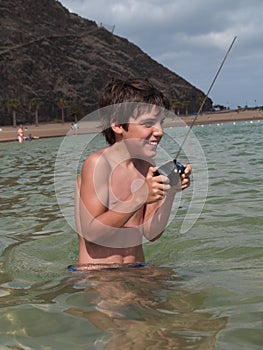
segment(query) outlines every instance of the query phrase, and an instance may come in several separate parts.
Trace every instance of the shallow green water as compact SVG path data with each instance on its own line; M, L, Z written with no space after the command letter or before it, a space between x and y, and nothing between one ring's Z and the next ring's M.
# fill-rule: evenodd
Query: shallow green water
M179 349L254 350L262 348L263 288L262 200L263 196L262 173L263 123L256 122L218 125L196 126L194 131L206 158L209 181L208 191L202 214L198 213L202 203L206 178L199 166L204 161L190 149L186 153L191 154L194 171L192 188L184 191L178 208L162 238L154 243L144 243L147 260L152 266L140 269L125 269L76 273L68 272L66 266L75 262L77 257L77 242L75 232L65 219L57 203L54 184L54 168L58 152L61 148L62 138L46 139L22 143L0 143L1 197L0 246L0 349ZM162 144L168 153L173 153L174 144L169 136ZM168 129L168 134L179 139L184 130ZM102 141L96 138L89 143L88 151L99 145ZM189 212L190 203L198 217L196 223ZM85 136L77 136L70 141L75 145ZM166 160L166 156L161 154L158 161ZM65 200L65 207L69 206L69 201ZM203 183L199 189L197 182ZM61 182L66 187L65 192L71 190Z

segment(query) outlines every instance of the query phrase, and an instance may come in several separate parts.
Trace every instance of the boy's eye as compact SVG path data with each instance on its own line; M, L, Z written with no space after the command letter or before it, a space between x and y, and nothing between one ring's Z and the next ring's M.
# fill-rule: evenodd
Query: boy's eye
M151 120L147 120L143 122L143 125L150 127L154 125L155 123L155 121Z
M142 123L140 124L147 126L147 127L151 127L157 124L159 122L154 119L149 119L147 120L142 121ZM162 120L160 123L162 124Z
M140 124L147 127L152 127L156 125L157 126L158 124L162 126L164 122L165 118L164 118L160 120L159 121L155 119L146 119L141 121Z

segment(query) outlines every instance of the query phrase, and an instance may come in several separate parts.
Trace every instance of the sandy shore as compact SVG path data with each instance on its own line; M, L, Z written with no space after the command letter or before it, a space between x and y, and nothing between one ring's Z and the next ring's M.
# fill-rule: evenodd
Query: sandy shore
M198 116L195 123L200 125L204 124L215 123L219 123L243 121L263 120L263 111L259 110L248 110L237 113L236 111L218 112L213 113L209 114L203 114ZM69 133L74 133L71 129L71 123L51 123L47 124L41 124L37 127L33 125L28 125L24 126L25 136L31 133L32 135L40 138L53 137L65 136ZM0 127L0 142L17 141L17 128L9 127ZM78 133L82 134L91 133L96 133L100 131L100 122L92 121L88 121L86 122L80 122L79 126L80 126ZM178 122L177 118L167 118L165 122L164 127L176 126L181 124L180 119ZM193 116L179 116L186 124L190 125L195 117Z

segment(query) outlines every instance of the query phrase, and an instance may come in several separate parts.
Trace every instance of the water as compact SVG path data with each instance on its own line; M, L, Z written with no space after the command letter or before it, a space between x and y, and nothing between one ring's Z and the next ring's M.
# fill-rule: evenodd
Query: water
M194 180L191 189L184 191L178 208L162 238L155 242L144 244L147 261L155 266L138 269L125 268L117 270L91 271L87 273L71 273L65 267L77 260L77 241L75 232L65 219L57 203L54 184L54 165L63 138L46 139L20 144L15 142L0 144L1 191L0 250L0 349L139 349L177 349L254 350L262 348L263 338L262 326L263 298L262 294L263 268L262 229L263 224L262 207L262 142L263 123L255 122L218 125L196 126L194 132L200 143L207 162L209 187L203 210L199 217L198 211L202 204L206 179L198 164L204 165L202 154L194 164ZM195 191L200 190L201 195L197 194L192 207L198 215L187 214ZM164 141L170 152L174 146L169 137ZM169 134L176 136L184 131L169 129ZM94 139L88 148L96 147L100 140ZM76 136L74 143L78 143L81 136ZM193 225L196 215L198 219Z

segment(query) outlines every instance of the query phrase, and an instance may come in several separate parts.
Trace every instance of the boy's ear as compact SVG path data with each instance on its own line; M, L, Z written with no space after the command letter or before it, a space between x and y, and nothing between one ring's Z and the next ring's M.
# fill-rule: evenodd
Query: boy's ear
M123 128L122 124L114 122L112 122L111 125L111 127L114 132L115 133L121 135L123 132Z

